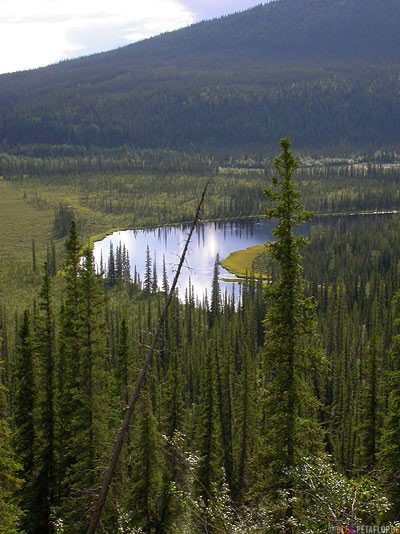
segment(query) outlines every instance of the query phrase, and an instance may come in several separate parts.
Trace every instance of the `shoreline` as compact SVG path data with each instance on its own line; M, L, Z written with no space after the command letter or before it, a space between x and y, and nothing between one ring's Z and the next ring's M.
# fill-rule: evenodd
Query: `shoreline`
M146 230L178 226L188 226L193 222L191 221L184 222L166 223L162 225L153 225L133 227L120 227L112 228L103 232L89 236L88 241L91 246L96 242L100 241L116 232L127 231L133 231ZM335 217L342 216L373 215L382 215L399 214L400 210L385 210L379 211L363 210L365 211L345 212L315 213L312 218L335 216ZM249 215L234 217L217 218L207 219L200 219L199 224L205 223L222 222L236 221L250 219L264 218L265 214L252 214L254 215Z

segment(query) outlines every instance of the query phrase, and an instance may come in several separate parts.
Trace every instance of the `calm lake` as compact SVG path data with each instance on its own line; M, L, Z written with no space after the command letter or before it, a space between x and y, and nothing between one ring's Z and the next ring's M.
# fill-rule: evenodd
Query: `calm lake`
M195 295L201 300L206 292L210 295L211 285L215 260L218 253L221 260L228 256L231 252L274 240L271 231L276 226L276 221L267 221L262 218L252 219L205 223L199 224L193 234L186 260L186 264L182 270L178 286L180 298L184 298L185 290L189 285L189 279L193 285ZM142 281L144 277L146 253L147 246L149 246L152 262L156 262L159 283L161 283L163 258L165 258L166 268L168 279L171 284L190 226L183 225L149 229L120 231L109 235L102 240L94 243L94 255L96 264L99 268L101 256L106 267L111 243L115 254L117 246L125 246L129 254L132 276L135 267ZM301 233L308 235L311 227L321 225L333 226L337 224L339 216L328 216L326 217L316 217L309 223L302 226ZM347 223L360 217L376 217L381 215L372 214L348 216L345 217ZM220 282L222 291L227 290L231 295L233 282ZM234 280L233 275L220 267L220 277Z

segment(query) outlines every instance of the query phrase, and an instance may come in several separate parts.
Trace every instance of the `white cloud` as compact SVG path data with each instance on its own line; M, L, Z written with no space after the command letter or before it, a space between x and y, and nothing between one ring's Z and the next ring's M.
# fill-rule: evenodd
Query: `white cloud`
M67 0L0 0L1 7L0 22L0 73L22 70L50 64L66 58L75 57L118 47L134 41L191 24L194 20L193 13L178 0L148 0L144 3L140 0Z

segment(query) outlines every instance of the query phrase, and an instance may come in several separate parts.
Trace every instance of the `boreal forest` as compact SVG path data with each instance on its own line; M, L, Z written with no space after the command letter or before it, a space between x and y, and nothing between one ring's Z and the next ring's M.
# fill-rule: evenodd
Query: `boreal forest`
M205 21L115 50L28 71L0 75L0 534L249 534L400 533L400 8L397 0L276 0L242 12ZM189 252L205 225L230 233L239 221L246 230L262 220L272 224L272 234L262 242L222 258L215 243L209 245L212 264L208 291L199 293L194 282L185 287L179 283L179 270L197 270ZM114 231L150 229L183 229L172 277L162 256L151 253L148 245L130 252L121 242L96 260L94 246Z

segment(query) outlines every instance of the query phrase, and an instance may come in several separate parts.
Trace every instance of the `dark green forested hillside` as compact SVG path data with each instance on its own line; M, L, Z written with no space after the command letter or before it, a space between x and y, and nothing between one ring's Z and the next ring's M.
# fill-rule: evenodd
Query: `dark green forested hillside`
M276 139L289 132L298 148L346 151L369 147L394 147L400 139L397 117L400 111L400 44L399 39L400 7L398 1L280 0L233 15L201 23L116 50L32 71L0 76L0 142L5 152L17 150L24 145L59 145L113 147L127 144L139 148L168 148L216 152L227 149L255 152L274 144Z

